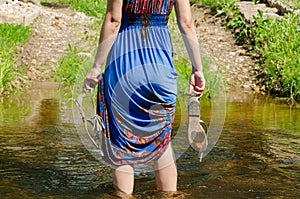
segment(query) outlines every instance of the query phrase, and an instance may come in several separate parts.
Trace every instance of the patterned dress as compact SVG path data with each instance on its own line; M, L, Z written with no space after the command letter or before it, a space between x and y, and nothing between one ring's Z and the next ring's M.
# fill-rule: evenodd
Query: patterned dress
M103 118L105 125L105 129L103 135L102 149L104 153L104 160L113 165L117 166L127 164L132 164L147 163L158 158L167 148L171 140L172 130L172 125L174 120L177 90L177 74L174 67L172 57L172 46L168 26L167 27L169 15L172 10L174 4L174 0L123 0L123 11L121 27L113 46L106 60L106 68L102 79L99 83L98 92L98 114Z

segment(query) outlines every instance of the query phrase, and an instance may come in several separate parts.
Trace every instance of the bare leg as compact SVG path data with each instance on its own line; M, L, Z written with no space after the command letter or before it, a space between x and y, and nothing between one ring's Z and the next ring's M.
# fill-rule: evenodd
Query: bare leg
M157 189L158 191L169 192L176 192L177 190L177 170L175 162L175 158L174 153L170 144L168 148L164 154L155 162L155 173Z
M113 182L117 192L121 192L118 194L125 194L130 195L133 193L134 183L134 170L132 165L123 165L113 169Z

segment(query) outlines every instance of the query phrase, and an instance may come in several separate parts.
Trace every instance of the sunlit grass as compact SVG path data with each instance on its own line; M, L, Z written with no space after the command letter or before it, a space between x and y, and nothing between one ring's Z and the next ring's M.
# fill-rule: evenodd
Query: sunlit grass
M79 56L79 53L83 51L82 49L79 49L75 46L68 45L68 51L66 55L60 59L58 68L55 72L54 75L54 79L59 83L61 87L65 87L69 88L74 86L74 85L77 80L79 72L82 73L82 69L86 69L85 71L86 73L91 66L92 65L89 66L87 65L88 57ZM83 81L84 78L82 77L83 75L79 78Z
M256 52L260 53L260 69L262 74L259 78L263 78L262 81L269 92L282 96L295 97L300 97L300 76L299 78L300 71L299 67L300 61L300 15L287 14L282 21L270 19L264 19L261 11L258 12L258 16L254 18L254 23L250 24L246 23L240 13L234 5L237 0L201 0L204 4L206 1L209 6L215 7L219 14L224 15L228 23L227 24L228 28L232 29L235 34L238 43L243 44L252 45ZM289 1L295 6L299 5L300 1L296 0L294 1ZM287 2L289 0L281 0Z
M46 3L53 2L64 4L69 4L74 10L82 12L90 16L94 16L99 18L103 18L104 14L105 14L106 4L107 1L105 0L42 0L41 3L42 5Z
M256 19L256 26L254 30L253 36L256 50L260 52L262 56L262 62L265 69L265 73L267 76L267 80L266 84L270 89L274 89L275 85L279 90L280 88L280 93L287 96L292 95L296 97L300 97L300 70L299 66L300 62L300 28L300 17L292 14L284 15L284 20L280 21L276 20L263 20L262 17Z
M18 78L22 78L22 75L20 74L15 66L15 60L14 56L18 49L18 47L26 42L31 34L31 31L29 27L24 27L19 25L0 24L0 94L4 92L11 92L18 86L12 83Z

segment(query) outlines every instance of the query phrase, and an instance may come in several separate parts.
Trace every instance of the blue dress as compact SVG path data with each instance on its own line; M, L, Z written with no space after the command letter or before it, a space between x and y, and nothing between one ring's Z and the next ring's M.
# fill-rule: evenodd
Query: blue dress
M98 114L103 118L105 125L105 129L103 135L102 149L104 153L104 160L113 165L117 165L147 163L158 158L167 148L171 140L172 132L172 127L174 119L177 91L177 74L174 67L172 57L172 46L168 26L168 19L174 4L174 0L123 0L123 13L121 27L106 61L106 68L98 88Z

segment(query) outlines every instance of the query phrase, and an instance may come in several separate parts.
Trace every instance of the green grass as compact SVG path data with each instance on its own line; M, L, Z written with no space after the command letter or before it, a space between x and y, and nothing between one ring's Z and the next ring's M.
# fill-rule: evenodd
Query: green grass
M256 26L254 30L253 37L255 49L262 55L261 62L264 67L264 71L267 79L266 84L269 90L280 89L279 95L288 96L292 94L295 97L300 97L300 67L299 69L300 61L300 17L290 14L284 16L284 21L272 20L264 20L261 16L256 19Z
M80 70L82 70L82 66L83 68L86 59L84 57L80 57L77 53L82 52L82 49L78 49L77 47L69 45L68 50L66 56L62 57L59 62L59 66L54 75L54 79L59 83L61 87L69 87L67 88L73 87L77 79L76 79ZM82 81L83 83L83 77L82 79L81 77Z
M18 49L18 47L26 42L31 34L31 31L29 27L24 27L20 25L0 24L0 94L6 92L10 92L16 89L19 85L14 84L14 81L19 78L23 78L21 74L15 66L15 60L14 56Z
M212 3L213 0L202 0L202 3L206 3L215 9L219 15L225 16L228 28L232 29L238 43L242 45L246 44L252 46L253 49L260 54L260 58L259 62L262 73L260 76L262 82L270 93L282 96L298 98L300 97L300 70L299 66L300 62L300 16L296 16L292 14L285 15L283 20L281 21L273 19L263 19L261 11L260 10L257 17L255 17L253 25L247 24L243 19L239 11L233 4L238 0L216 0Z
M63 4L69 4L74 10L82 12L90 16L94 16L99 18L103 18L105 13L106 7L106 0L42 0L41 3L42 5L46 5L46 3L53 2Z
M255 51L260 54L259 64L263 75L259 77L262 82L270 93L281 96L300 98L300 80L299 76L300 72L299 66L300 60L300 17L292 14L286 14L283 20L281 21L274 19L264 19L261 11L258 12L258 16L254 18L254 23L250 25L245 22L241 16L238 10L231 12L235 14L229 16L227 26L232 29L235 34L238 43L245 44L253 46L254 50Z
M190 4L200 3L199 2L201 1L199 0L190 0Z

